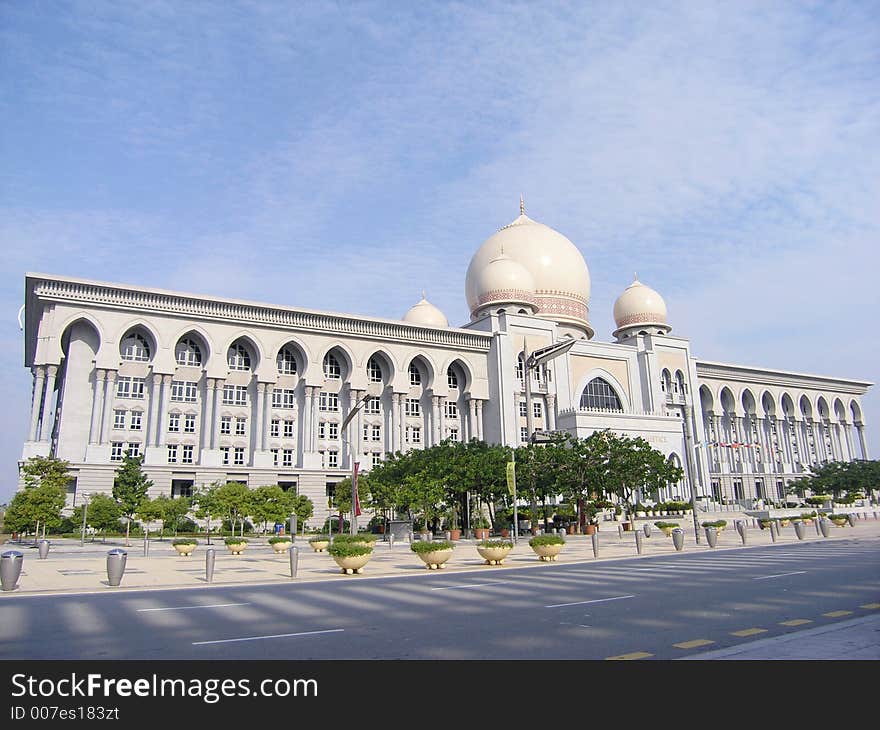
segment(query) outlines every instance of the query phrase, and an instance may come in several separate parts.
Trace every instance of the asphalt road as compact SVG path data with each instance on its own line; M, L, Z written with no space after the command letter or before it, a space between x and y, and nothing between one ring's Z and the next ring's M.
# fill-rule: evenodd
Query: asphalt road
M359 575L335 582L209 588L97 595L25 596L3 602L0 624L0 659L533 659L678 658L866 615L880 608L880 553L877 542L841 540L732 551L673 554L661 557L510 569L486 568L482 571L456 575L433 571L411 576L375 579Z

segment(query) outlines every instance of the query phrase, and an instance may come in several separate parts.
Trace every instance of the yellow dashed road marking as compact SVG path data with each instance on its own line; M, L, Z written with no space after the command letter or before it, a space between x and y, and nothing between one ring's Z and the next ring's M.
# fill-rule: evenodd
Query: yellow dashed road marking
M781 622L780 625L789 626L799 626L813 622L811 620L803 619L794 619L787 621Z
M606 660L634 660L647 658L653 656L653 654L644 652L635 652L616 656L607 657Z
M870 604L865 604L860 606L860 608L869 609L880 609L880 603L868 603Z
M838 610L840 611L835 611L822 614L823 616L830 617L840 617L853 614L853 611L842 610Z
M688 641L674 644L673 646L683 649L689 649L712 644L716 642L704 639L696 639L694 640Z
M750 628L744 630L732 632L731 631L731 635L742 637L745 637L767 632L767 630L762 628Z

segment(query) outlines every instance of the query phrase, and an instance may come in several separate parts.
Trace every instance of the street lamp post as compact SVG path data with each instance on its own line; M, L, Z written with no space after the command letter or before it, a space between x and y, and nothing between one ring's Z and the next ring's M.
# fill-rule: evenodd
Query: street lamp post
M89 496L88 492L82 492L83 502L83 518L81 536L81 547L84 547L86 526L88 500Z
M695 483L696 481L696 469L692 459L691 448L692 437L690 425L690 420L692 412L692 406L684 405L684 412L683 427L684 431L686 459L689 467L689 480L695 536L695 540L696 544L700 545L700 536L699 523L697 514L696 493ZM700 444L694 444L695 448Z
M352 495L350 533L354 536L357 532L356 496L356 480L357 476L356 471L354 440L350 431L346 440L344 435L342 439L348 442L348 448L351 467ZM340 430L340 434L344 434L359 410L372 396L366 395L352 406L348 414L342 423Z

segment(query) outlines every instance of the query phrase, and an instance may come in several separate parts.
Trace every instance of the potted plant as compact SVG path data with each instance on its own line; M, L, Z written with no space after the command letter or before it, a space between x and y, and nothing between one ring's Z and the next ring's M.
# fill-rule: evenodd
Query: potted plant
M542 535L534 537L529 540L529 545L542 561L555 561L566 541L559 535Z
M664 533L667 537L671 537L672 533L672 530L680 526L678 523L674 523L661 521L658 521L653 524Z
M489 536L489 523L487 519L483 517L477 517L472 520L472 527L474 531L474 537L478 540L486 540Z
M269 546L271 546L276 554L281 554L286 552L292 545L292 539L288 536L273 536L268 539Z
M449 525L448 529L449 535L449 539L455 541L459 540L461 536L461 531L459 523L458 509L458 505L453 505L448 512L448 519Z
M314 552L325 552L330 544L329 537L320 535L310 538L308 541Z
M451 556L455 545L450 541L443 541L423 542L421 541L411 544L410 549L420 557L425 563L427 569L441 569Z
M476 545L476 549L487 565L501 565L506 557L513 547L513 542L504 540L484 540Z
M833 514L828 517L835 525L839 527L843 527L848 521L846 515L842 514Z
M722 520L710 521L706 521L701 523L703 528L710 527L715 527L719 535L722 532L727 523L726 520Z
M224 541L225 544L230 553L234 555L239 555L244 551L248 544L248 540L242 537L227 537Z
M594 502L586 502L583 509L586 520L586 525L585 530L587 535L591 535L598 531L598 517L597 517L599 510L597 506Z
M345 533L334 537L333 544L340 543L346 543L363 545L367 546L371 551L374 547L377 539L375 535L368 533L357 533L353 535Z
M175 539L172 541L172 545L180 556L188 556L192 554L198 543L197 539L184 537Z
M363 572L363 566L371 559L373 552L372 547L363 542L358 542L341 540L335 540L329 549L329 553L340 568L343 574L359 574Z

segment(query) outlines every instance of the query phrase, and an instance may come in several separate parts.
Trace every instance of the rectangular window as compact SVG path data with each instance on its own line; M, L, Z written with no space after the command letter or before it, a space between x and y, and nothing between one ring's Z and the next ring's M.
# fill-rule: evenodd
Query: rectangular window
M196 402L197 394L197 383L186 381L172 381L171 388L171 401L184 402Z
M459 442L459 430L456 428L449 428L449 437L452 441Z
M319 410L327 412L335 412L339 411L339 397L337 393L321 392L319 398Z
M122 461L123 457L124 448L124 444L121 442L111 442L111 453L110 457L111 461Z
M184 433L195 433L196 427L196 414L185 414L184 419Z
M272 419L270 423L270 437L280 437L280 419Z
M279 450L278 448L274 448L270 449L273 459L273 466L278 466L278 462Z
M167 447L167 459L168 463L176 463L178 458L178 446L174 444L168 444Z
M363 407L364 409L364 413L370 415L378 415L380 412L380 402L379 398L373 397L366 401Z
M527 403L524 401L520 401L518 405L519 407L519 417L527 417Z
M272 407L278 409L293 409L295 406L295 390L291 389L275 388L272 393Z
M284 438L290 439L294 438L295 430L295 421L289 420L285 420L284 423L284 431L283 429Z
M244 465L245 461L245 447L234 447L234 465Z
M520 441L524 443L528 442L529 438L528 431L528 427L520 427Z
M169 416L168 432L180 432L180 413L170 413Z
M231 416L221 416L220 433L222 435L231 435L231 426L232 420Z
M408 398L405 402L405 415L408 416L416 417L421 415L420 401L418 399L414 399Z
M457 403L453 401L446 401L444 410L445 414L445 417L454 419L458 418L459 412Z
M363 439L365 440L369 439L370 428L370 424L364 424L363 427Z
M222 463L224 465L229 465L230 461L230 447L221 447L220 450L221 451Z
M333 440L338 440L339 436L339 424L332 422L328 424L328 439Z
M247 386L229 385L224 385L223 392L223 399L222 401L224 405L231 405L246 406L248 403L248 390Z
M381 440L381 426L377 424L372 426L372 440L377 442Z
M126 412L125 410L115 409L114 412L114 419L113 428L118 430L125 429Z
M539 402L533 402L533 412L534 418L538 419L542 418L543 412L542 404Z
M371 462L373 467L377 466L381 463L382 459L381 457L381 453L377 452L373 452L371 455Z
M246 432L246 427L247 419L239 417L235 419L235 436L244 436Z
M283 458L282 464L286 467L290 467L293 466L293 449L284 449L282 454Z
M421 427L415 426L407 427L407 431L408 441L415 444L421 443Z
M144 394L145 380L142 378L124 377L118 377L117 384L117 397L121 398L144 399Z
M140 457L141 444L137 442L129 442L128 447L128 452L131 457Z
M181 460L183 464L192 464L194 457L194 446L191 444L184 444L182 447L182 458Z
M130 424L129 428L132 430L142 430L142 417L143 415L141 411L131 411Z
M320 421L318 424L318 430L317 439L326 439L326 422Z
M327 468L338 468L338 451L329 451L327 454Z

